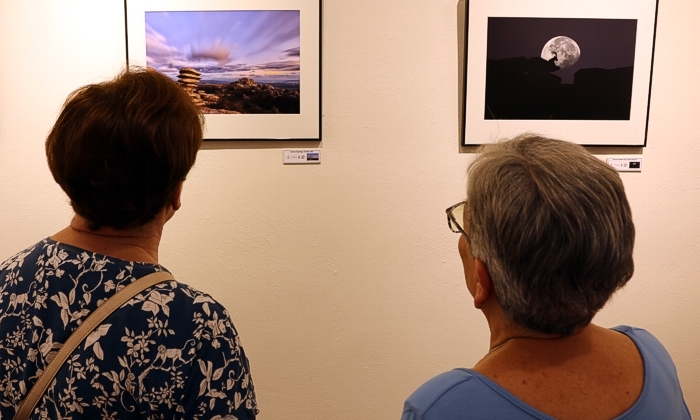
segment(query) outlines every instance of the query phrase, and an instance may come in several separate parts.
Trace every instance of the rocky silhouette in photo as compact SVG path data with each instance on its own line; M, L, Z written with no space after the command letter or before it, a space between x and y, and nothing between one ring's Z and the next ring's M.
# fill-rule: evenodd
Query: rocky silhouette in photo
M256 83L252 78L242 78L237 81L226 84L201 83L199 88L204 92L202 96L205 100L205 107L215 113L225 111L231 111L244 114L300 114L300 96L299 89L293 87L287 88L274 86L270 84Z
M194 68L183 68L179 70L178 82L205 114L300 114L300 95L298 83L281 83L276 86L271 84L257 83L252 78L242 78L232 83L203 81L201 73Z
M484 119L495 119L546 120L544 119L567 120L629 120L632 94L633 66L611 69L597 68L581 68L574 75L573 84L563 84L561 78L553 73L559 70L554 59L546 60L539 57L513 57L515 58L487 59Z

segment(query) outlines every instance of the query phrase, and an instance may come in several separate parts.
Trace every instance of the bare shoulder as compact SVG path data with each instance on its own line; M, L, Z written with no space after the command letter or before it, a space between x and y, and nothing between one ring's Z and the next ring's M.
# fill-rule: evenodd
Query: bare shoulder
M551 340L528 339L518 340L485 358L473 369L488 377L524 402L542 412L559 419L590 419L613 418L623 413L633 406L642 392L644 381L644 367L642 358L634 342L627 336L619 332L590 325L583 332L567 338Z

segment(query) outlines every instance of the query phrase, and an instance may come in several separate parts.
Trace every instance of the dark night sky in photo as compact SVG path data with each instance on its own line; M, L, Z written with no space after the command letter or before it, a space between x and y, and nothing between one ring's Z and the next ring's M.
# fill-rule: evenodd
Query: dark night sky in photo
M551 73L563 78L562 83L573 83L573 73L582 68L602 68L609 69L633 66L634 61L637 21L632 19L583 19L561 18L512 18L488 17L487 59L497 59L519 57L540 57L544 45L554 36L566 36L572 39L579 45L581 52L581 59L571 67Z

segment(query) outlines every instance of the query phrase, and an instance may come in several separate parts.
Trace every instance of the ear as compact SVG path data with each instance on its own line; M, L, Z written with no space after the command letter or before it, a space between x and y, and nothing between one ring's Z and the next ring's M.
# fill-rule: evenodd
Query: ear
M481 259L475 259L476 285L474 296L474 304L476 308L482 308L486 302L493 293L493 285L491 277L486 265Z
M180 207L181 209L181 196L184 182L180 182L176 188L172 197L171 202L172 209L175 211L179 210Z

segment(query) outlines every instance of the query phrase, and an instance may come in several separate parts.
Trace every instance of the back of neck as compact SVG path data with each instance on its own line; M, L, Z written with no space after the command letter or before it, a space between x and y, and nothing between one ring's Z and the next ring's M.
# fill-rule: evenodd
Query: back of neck
M163 225L157 226L155 222L136 228L120 230L108 227L103 227L96 230L90 230L86 221L76 214L69 226L53 235L51 239L93 252L129 261L134 261L158 264L158 249Z

